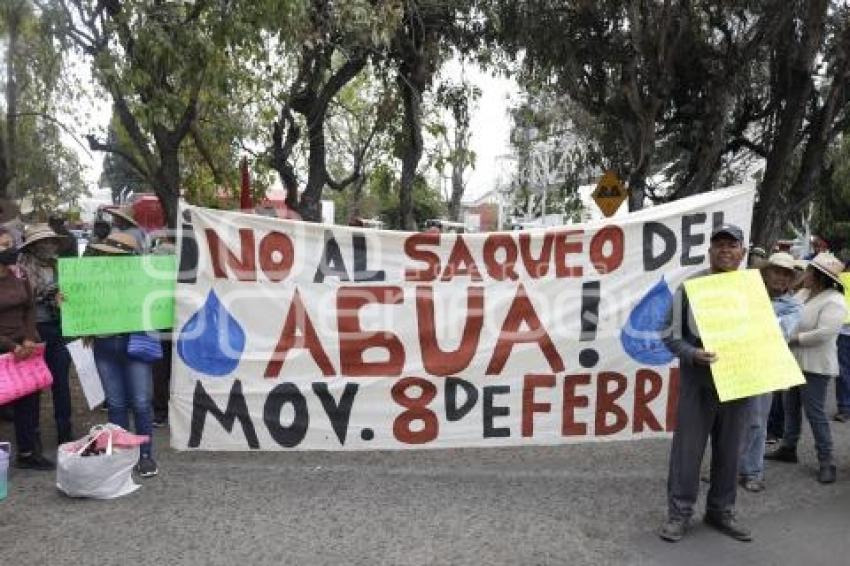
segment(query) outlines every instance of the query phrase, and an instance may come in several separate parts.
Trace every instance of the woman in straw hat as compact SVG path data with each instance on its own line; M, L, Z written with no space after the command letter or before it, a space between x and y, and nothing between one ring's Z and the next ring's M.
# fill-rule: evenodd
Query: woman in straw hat
M749 398L749 420L743 434L741 452L739 463L739 483L746 491L759 492L765 490L764 475L764 458L768 416L771 409L773 393L767 393ZM789 254L781 251L773 254L760 265L761 275L779 325L786 341L790 339L797 327L800 318L801 304L789 291L791 284L795 277L794 258Z
M13 236L6 228L0 227L0 354L12 353L17 360L26 359L34 355L36 343L40 340L35 323L35 308L31 289L25 278L20 275L16 267L19 253ZM54 463L42 455L39 428L40 396L38 391L17 399L12 403L14 416L17 455L15 464L19 468L46 471L55 469Z
M133 411L135 430L136 434L149 436L150 441L140 446L140 459L136 468L141 477L151 477L157 475L158 469L152 454L153 413L152 408L152 370L151 363L128 356L129 333L106 336L96 336L93 341L93 347L95 362L102 381L108 408L108 421L129 430L129 411ZM107 256L135 255L141 251L135 238L130 234L122 232L114 232L102 241L90 245L92 255Z
M836 340L847 313L840 273L844 268L843 263L829 252L817 254L810 262L805 272L804 287L796 296L803 305L800 322L789 343L791 349L804 373L805 384L790 389L785 395L785 424L782 444L765 458L776 461L796 463L798 459L796 446L801 432L801 409L804 410L814 437L819 464L818 481L822 483L833 483L836 479L836 467L833 460L831 432L825 410L825 405L829 380L838 374Z
M73 439L71 419L72 412L69 379L69 373L71 358L62 336L59 303L57 299L58 293L58 281L57 258L63 243L63 236L57 234L47 224L37 224L26 228L24 235L19 265L23 270L32 288L35 302L35 313L38 332L45 344L45 360L51 372L53 379L52 391L58 444L69 442Z
M125 207L113 208L109 210L113 230L130 234L134 237L141 252L144 253L148 251L148 242L145 233L141 228L139 224L134 218L133 208L126 206Z

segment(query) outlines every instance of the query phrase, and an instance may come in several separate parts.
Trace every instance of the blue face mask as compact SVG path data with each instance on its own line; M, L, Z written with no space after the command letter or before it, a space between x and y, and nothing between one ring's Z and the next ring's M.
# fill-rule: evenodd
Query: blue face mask
M0 265L10 266L16 264L18 259L19 251L13 248L11 248L4 250L0 251Z

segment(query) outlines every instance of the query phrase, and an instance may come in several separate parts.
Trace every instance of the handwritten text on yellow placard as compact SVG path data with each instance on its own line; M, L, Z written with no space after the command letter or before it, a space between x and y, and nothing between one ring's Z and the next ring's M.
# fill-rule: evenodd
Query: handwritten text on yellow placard
M705 349L717 354L717 361L710 366L720 400L724 402L787 388L805 382L802 374L784 339L759 272L755 270L744 270L696 278L685 282L688 299Z

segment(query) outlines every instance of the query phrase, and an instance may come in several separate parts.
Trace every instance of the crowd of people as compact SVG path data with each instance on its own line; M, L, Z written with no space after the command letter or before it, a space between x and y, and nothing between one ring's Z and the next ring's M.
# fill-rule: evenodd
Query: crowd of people
M69 373L72 361L67 345L72 338L63 337L61 329L62 295L58 279L58 257L78 257L77 241L65 227L61 218L51 216L50 223L27 226L21 235L0 227L0 353L12 353L16 359L23 360L33 355L39 342L44 345L44 357L53 379L52 390L57 445L74 440ZM149 440L140 446L140 458L136 467L138 474L145 478L158 475L158 468L152 450L153 426L165 426L167 418L168 381L170 376L170 347L163 347L164 355L158 360L141 359L128 350L131 334L83 337L83 345L91 349L105 394L104 406L110 422L129 430L131 413L136 434L147 436ZM161 238L153 247L145 233L134 220L130 209L112 210L111 220L98 219L83 256L116 256L148 253L173 254L175 250L172 238ZM40 427L41 392L35 392L10 403L16 441L15 467L47 472L56 468L43 449Z
M836 378L837 411L832 420L842 423L850 421L850 325L846 324L848 314L841 274L848 267L828 250L823 239L815 240L814 252L801 261L781 250L768 256L761 250L750 250L750 267L759 268L780 329L803 374L804 384L782 391L721 403L710 371L719 354L704 349L683 285L677 290L668 317L666 345L680 360L680 386L676 425L670 453L667 494L669 515L658 531L661 538L672 543L681 540L690 526L702 479L709 482L704 523L739 541L752 541L752 533L736 518L735 507L738 486L755 493L765 491L765 460L797 464L803 412L812 430L818 462L817 481L823 484L835 483L837 475L826 405L831 381ZM709 248L709 268L692 276L697 277L737 270L747 253L741 228L727 224L713 230ZM710 473L701 478L701 465L710 438Z
M671 446L668 481L668 517L658 533L667 541L679 541L689 528L702 479L710 483L704 522L739 541L752 540L750 532L734 515L738 486L751 492L765 491L765 460L797 464L803 412L813 433L818 461L817 481L826 484L837 481L826 401L833 377L838 409L833 421L850 422L850 328L841 276L846 266L818 242L815 251L804 260L780 251L769 256L757 247L749 250L750 267L759 268L783 335L804 374L805 383L785 391L720 403L710 370L718 354L704 350L683 285L676 292L668 317L665 344L680 360L680 382L676 428ZM0 351L24 360L37 351L37 344L43 344L45 361L53 377L52 393L57 445L74 439L69 381L71 358L61 331L62 296L58 279L57 258L77 255L76 242L60 220L52 217L49 223L30 226L20 235L0 227ZM108 420L128 430L132 413L135 433L152 439L153 427L166 425L171 358L170 340L162 339L163 354L158 360L142 359L131 354L131 334L85 337L82 344L91 348L105 394ZM173 238L163 238L153 247L128 210L113 211L110 222L99 220L83 256L110 256L176 253ZM39 426L40 392L17 399L12 405L16 442L16 467L33 470L53 470L56 464L44 454ZM696 277L737 270L747 253L741 228L725 223L714 230L710 239L708 269L692 275ZM140 447L140 457L136 469L141 477L154 477L158 472L151 439ZM710 473L701 479L701 466L709 438L711 442Z

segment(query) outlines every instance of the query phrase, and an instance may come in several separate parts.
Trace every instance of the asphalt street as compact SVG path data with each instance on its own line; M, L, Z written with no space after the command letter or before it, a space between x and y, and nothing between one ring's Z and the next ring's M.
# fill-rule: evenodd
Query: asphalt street
M834 565L850 563L850 425L833 424L839 470L839 482L826 487L815 482L815 457L810 433L805 429L799 465L768 463L768 490L761 494L739 493L739 515L754 530L755 542L740 544L696 522L687 538L676 545L660 541L654 532L664 517L668 441L662 440L526 448L344 453L238 453L176 452L167 448L167 430L156 431L161 476L145 481L136 493L114 501L73 500L55 490L55 474L11 470L8 499L0 503L0 565L40 564L61 565L162 564L223 565L374 564L601 565ZM97 411L78 416L78 428L104 419L105 414ZM11 424L0 421L0 439L12 436ZM42 418L48 443L53 435L47 416Z

